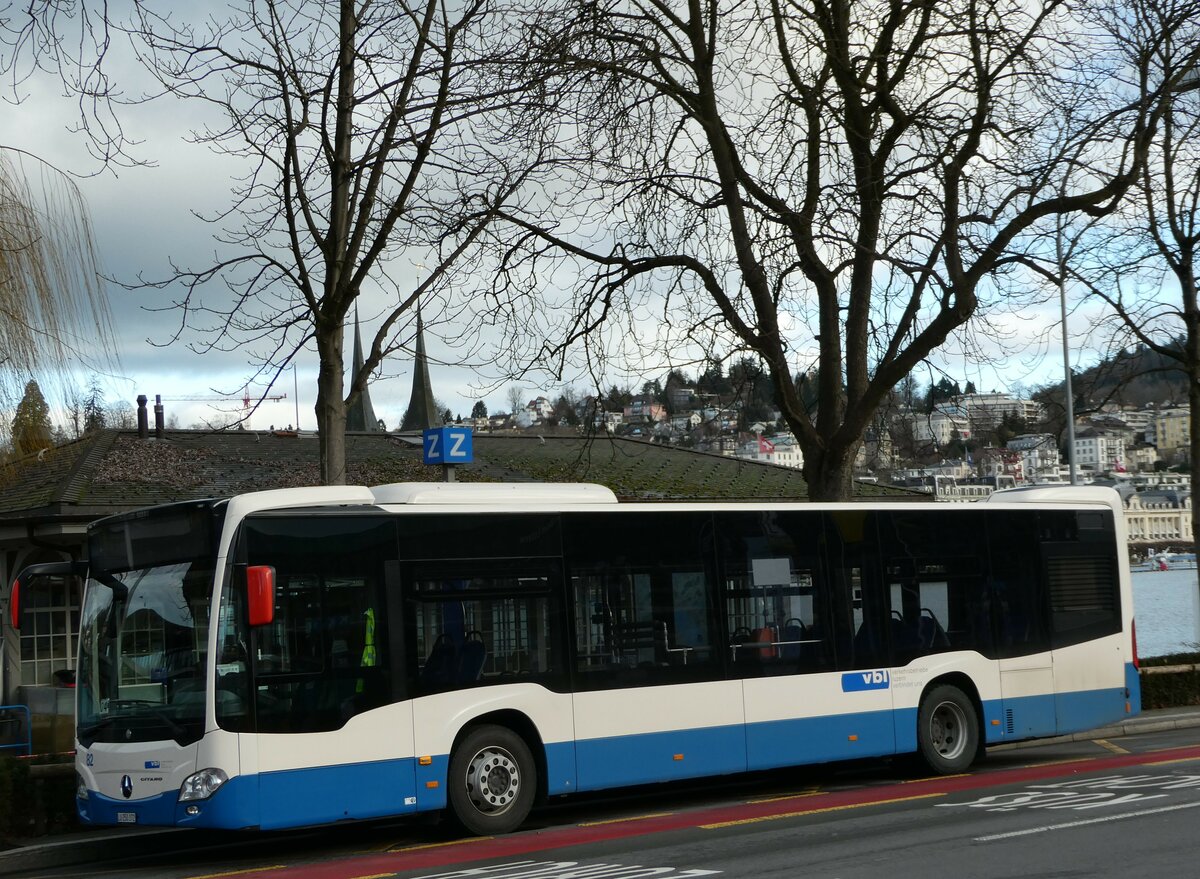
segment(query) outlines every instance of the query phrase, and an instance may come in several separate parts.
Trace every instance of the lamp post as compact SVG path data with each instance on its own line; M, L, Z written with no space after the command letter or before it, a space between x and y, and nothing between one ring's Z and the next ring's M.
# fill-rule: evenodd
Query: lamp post
M1064 366L1064 383L1069 473L1070 485L1078 485L1077 476L1072 375L1069 356L1067 306L1066 301L1066 258L1063 242L1062 222L1060 217L1056 225L1056 255L1058 266L1058 281L1061 315L1061 329Z
M294 389L295 421L296 431L298 435L300 431L299 410L298 385L297 371L295 361L293 361L292 366Z

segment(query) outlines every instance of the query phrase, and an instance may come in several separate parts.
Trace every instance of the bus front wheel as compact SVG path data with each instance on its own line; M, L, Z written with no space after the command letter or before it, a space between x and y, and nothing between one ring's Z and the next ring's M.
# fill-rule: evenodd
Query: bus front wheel
M931 770L940 775L964 771L974 762L980 743L979 720L972 701L959 688L949 685L934 687L921 701L918 716L918 743L920 756Z
M450 787L449 794L450 805L458 821L469 831L478 835L491 835L507 833L518 828L528 815L533 803L537 786L535 762L527 744L520 736L505 726L485 725L471 730L453 753L449 766Z

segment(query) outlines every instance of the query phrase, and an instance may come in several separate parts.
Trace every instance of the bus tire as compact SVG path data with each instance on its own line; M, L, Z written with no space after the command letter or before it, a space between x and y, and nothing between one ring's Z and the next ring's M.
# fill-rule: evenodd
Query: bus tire
M955 686L941 685L933 688L922 699L918 714L918 753L929 769L938 774L950 774L964 771L973 763L980 748L980 730L978 716L971 699Z
M533 804L537 788L537 770L532 754L523 738L507 727L496 725L481 725L471 730L453 752L449 765L449 801L455 816L465 829L477 835L492 835L508 833L518 828L528 815Z

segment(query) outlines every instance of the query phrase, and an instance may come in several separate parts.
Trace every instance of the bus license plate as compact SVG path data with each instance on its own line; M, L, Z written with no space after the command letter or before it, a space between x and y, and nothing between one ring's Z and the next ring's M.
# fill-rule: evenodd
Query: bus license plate
M137 823L137 815L133 812L117 812L117 822L120 824L132 824Z

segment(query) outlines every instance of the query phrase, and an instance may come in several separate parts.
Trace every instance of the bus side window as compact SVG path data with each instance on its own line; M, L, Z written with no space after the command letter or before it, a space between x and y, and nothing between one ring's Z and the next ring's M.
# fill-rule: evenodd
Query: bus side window
M950 510L938 509L929 511L886 511L879 514L879 545L887 592L892 662L902 666L923 655L952 650L975 650L985 655L991 654L992 634L988 619L989 599L986 572L987 546L984 532L973 517L960 516Z
M250 655L246 660L234 659L227 669L234 674L238 663L244 661L253 677L251 692L257 729L261 732L314 732L338 729L354 715L391 702L393 696L387 654L387 624L383 587L386 562L396 555L395 521L371 516L277 515L249 516L243 526L244 550L247 564L268 564L276 568L275 613L273 622L248 632Z
M1118 564L1109 536L1111 532L1100 513L1080 513L1076 511L1039 511L1039 520L1043 534L1062 539L1044 539L1041 545L1042 569L1049 600L1052 647L1060 648L1119 632L1121 628Z
M712 553L708 546L712 535L711 517L706 514L689 515L644 513L617 516L608 513L564 516L564 533L574 619L576 685L581 689L589 690L719 679L723 663L718 650Z
M1049 634L1043 621L1047 614L1048 602L1040 585L1037 524L1034 516L1006 511L988 512L985 520L988 545L989 581L991 596L991 618L994 643L990 656L994 658L1007 658L1043 652L1050 649ZM1027 547L1025 552L1013 552L1012 547Z
M726 621L729 633L728 656L736 676L793 674L833 668L833 652L829 621L829 584L819 558L822 523L821 514L788 512L720 514L716 517Z
M416 695L524 679L557 685L564 673L553 621L556 617L554 587L557 576L546 560L499 559L483 561L448 560L413 563L405 574L409 585L408 619L412 627L409 661L414 667Z

